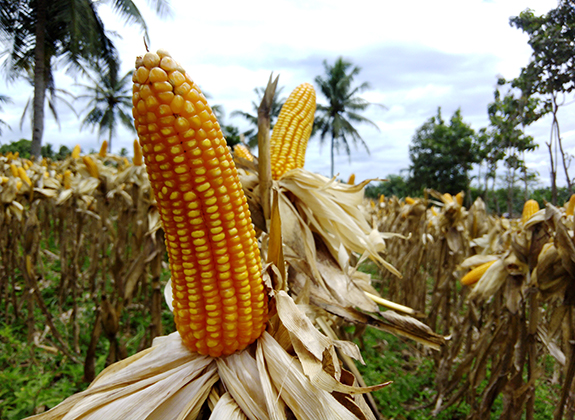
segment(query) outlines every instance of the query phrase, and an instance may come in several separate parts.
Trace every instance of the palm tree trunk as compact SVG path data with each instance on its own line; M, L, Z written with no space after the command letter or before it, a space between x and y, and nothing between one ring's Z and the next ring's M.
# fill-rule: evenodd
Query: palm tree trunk
M334 153L335 139L333 135L332 134L331 147L331 178L333 178L334 174Z
M112 147L112 138L113 130L114 129L110 128L109 133L108 149L108 153L111 153Z
M45 37L47 8L47 4L46 0L37 0L37 15L35 55L34 80L33 118L33 128L31 150L31 155L37 158L41 158L41 149L44 126L44 106L46 89L45 78L46 71L45 66L46 57L45 50Z

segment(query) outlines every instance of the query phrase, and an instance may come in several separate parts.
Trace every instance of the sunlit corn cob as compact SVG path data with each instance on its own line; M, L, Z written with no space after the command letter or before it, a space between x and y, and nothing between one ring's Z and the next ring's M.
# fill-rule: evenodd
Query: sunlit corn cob
M63 177L63 181L64 189L70 189L71 187L71 182L72 174L70 170L66 170L64 173Z
M184 342L191 350L214 357L230 354L245 347L257 339L264 331L267 317L267 297L262 283L260 255L247 203L229 149L221 132L219 124L200 89L180 66L164 50L157 53L147 53L136 61L136 70L133 77L133 113L149 176L158 204L165 233L172 275L175 324Z
M72 158L77 159L80 157L81 149L80 145L78 144L76 145L75 145L71 154Z
M133 145L134 153L133 164L136 166L141 166L143 165L143 161L142 150L138 140L136 139L135 138Z
M524 223L528 221L540 208L538 202L535 200L531 199L527 201L526 201L523 208L522 217L521 221Z
M108 143L105 139L102 143L99 153L99 156L103 158L106 157L107 153L108 145Z
M347 184L350 185L355 185L355 173L352 173L349 178Z
M450 203L454 201L452 195L449 193L444 193L443 195L444 203Z
M9 178L8 178L4 176L0 176L0 184L4 184L7 183Z
M10 166L11 172L13 177L19 177L18 167L15 164L11 163Z
M385 196L384 194L383 194L379 196L379 202L380 204L384 202Z
M411 205L415 203L415 200L409 196L405 198L405 203Z
M303 83L294 89L282 107L276 123L273 129L270 141L270 146L272 178L276 180L280 178L288 171L297 168L303 168L305 160L305 154L309 138L311 134L316 106L316 96L315 91L312 85L308 83Z
M94 161L88 156L83 156L82 159L90 175L91 176L95 178L99 178L99 170Z
M483 275L492 264L498 260L494 260L480 265L476 267L470 271L460 280L462 284L467 286L475 284Z
M23 181L29 186L33 185L25 170L23 167L18 167L18 177Z
M464 192L462 191L455 195L455 201L461 206L463 205L464 197Z
M568 202L565 207L566 207L566 209L565 214L569 216L570 215L574 215L575 207L575 194L572 194Z
M235 156L243 158L250 161L254 161L254 157L246 146L242 144L236 144L233 149L234 153Z

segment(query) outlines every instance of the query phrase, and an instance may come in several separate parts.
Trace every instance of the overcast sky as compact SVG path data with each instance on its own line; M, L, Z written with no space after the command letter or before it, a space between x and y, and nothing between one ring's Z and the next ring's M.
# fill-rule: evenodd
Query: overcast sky
M542 15L558 5L556 0L435 0L390 1L348 0L213 1L209 2L172 0L174 15L170 18L158 19L143 0L135 0L148 24L152 50L166 48L211 98L210 103L222 105L227 115L225 122L248 128L243 120L228 116L234 110L251 111L255 87L265 85L271 72L279 75L284 97L300 83L314 81L314 77L323 73L323 60L333 63L340 55L363 69L356 78L357 84L367 81L373 88L360 96L388 108L371 107L364 115L376 123L379 131L367 125L357 127L372 153L367 154L363 148L352 149L351 164L345 153L337 157L335 169L344 180L353 172L358 180L396 174L410 165L408 150L414 132L440 108L446 121L460 107L464 120L477 130L488 125L486 105L492 101L497 77L514 78L528 62L531 52L526 35L509 25L509 18L528 8ZM79 143L85 150L98 149L101 142L96 131L79 130L80 120L61 102L59 109L62 129L58 128L51 116L47 116L43 142L71 147ZM136 56L145 53L141 30L136 25L126 26L103 5L100 12L108 29L117 32L116 42L125 73L132 68ZM21 112L33 90L23 83L8 85L1 79L0 93L10 96L15 103L5 106L0 118L11 125L12 130L3 129L2 143L31 136L29 122L25 123L22 132L18 129ZM549 137L550 120L544 119L527 130L540 145L539 150L526 156L529 168L538 171L542 183L548 183L549 161L545 142ZM318 139L311 138L306 157L306 169L329 176L329 145L320 146ZM565 108L559 117L567 151L575 155L575 120L572 105ZM73 83L84 82L77 76L59 72L56 86L80 93ZM113 142L114 152L125 146L130 151L134 136L121 129ZM75 103L76 111L83 111L82 103ZM559 172L559 182L563 184L564 176ZM326 102L318 92L318 102Z

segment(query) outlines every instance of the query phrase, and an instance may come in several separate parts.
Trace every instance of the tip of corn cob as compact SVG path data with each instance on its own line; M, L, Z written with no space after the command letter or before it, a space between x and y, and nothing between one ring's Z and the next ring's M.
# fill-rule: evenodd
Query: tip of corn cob
M523 224L524 223L528 221L535 213L539 211L539 205L537 201L532 199L531 199L527 201L526 201L523 208L522 216L521 220Z

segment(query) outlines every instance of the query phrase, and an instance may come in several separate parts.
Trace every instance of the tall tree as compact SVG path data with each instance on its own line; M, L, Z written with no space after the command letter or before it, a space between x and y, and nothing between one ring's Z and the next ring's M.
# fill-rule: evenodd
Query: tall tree
M132 107L131 82L132 72L130 71L121 78L108 72L98 72L96 77L88 76L92 83L89 85L81 84L88 93L87 94L78 96L78 99L88 99L89 101L86 107L87 114L83 120L81 127L91 126L93 127L98 126L99 137L106 131L108 135L108 147L111 152L112 148L112 138L115 133L118 122L129 129L134 132L133 118L131 113Z
M232 111L231 116L239 116L246 120L253 128L251 128L242 134L248 139L247 143L250 148L257 147L258 139L257 141L258 123L258 108L265 92L265 87L257 87L253 89L257 96L257 100L251 102L252 108L252 113L239 110ZM277 88L275 95L274 95L270 113L270 129L272 129L278 117L282 107L286 100L286 98L280 98L280 94L284 87L282 86Z
M57 61L69 69L81 70L89 63L97 62L99 66L114 75L117 71L117 52L103 25L98 10L99 4L107 3L128 23L137 23L147 33L146 25L136 5L130 0L113 0L98 2L90 0L0 0L0 41L8 48L2 52L8 56L4 64L10 78L14 79L31 70L34 76L32 156L40 156L44 125L44 108L47 85L49 80L53 80L53 74ZM159 14L167 13L169 9L167 0L149 0Z
M0 93L0 112L2 111L2 107L1 104L5 104L10 103L12 102L10 98L8 96L2 95ZM10 128L9 126L4 120L0 119L0 135L2 135L2 126Z
M481 158L481 150L476 138L474 130L463 120L459 109L454 113L447 125L443 118L439 107L436 116L432 117L427 121L416 131L409 149L410 161L408 185L412 190L421 192L422 188L432 188L442 192L457 193L461 191L467 191L470 183L469 172L474 164L479 162Z
M498 87L494 93L494 101L488 105L488 113L492 129L491 134L492 138L488 145L488 157L496 156L504 160L507 169L506 176L508 194L507 199L507 211L511 217L513 213L513 206L515 182L518 178L518 171L522 174L527 189L527 169L524 159L525 152L534 150L537 146L532 137L525 134L525 127L531 124L536 119L538 103L538 98L528 96L524 91L519 91L519 96L510 88L503 96ZM507 82L501 77L498 81L498 86L504 86ZM492 163L496 169L497 161L493 158Z
M552 113L552 123L549 142L546 143L549 151L551 166L551 177L554 205L557 198L556 175L557 162L561 159L568 187L571 191L573 181L568 173L569 163L572 157L567 154L563 147L558 117L559 108L564 102L565 94L572 92L575 87L575 8L572 0L560 0L557 8L550 10L546 15L536 16L529 8L519 15L510 19L510 24L527 33L529 37L529 44L532 49L532 54L529 64L521 70L521 75L514 81L514 85L530 93L540 94L544 99L542 110Z
M328 135L331 139L330 151L331 157L331 176L334 176L334 152L342 147L351 160L349 140L357 147L358 142L369 152L368 147L353 124L358 123L367 123L379 130L378 125L358 113L373 104L355 95L370 88L369 82L365 82L356 87L352 86L355 77L360 73L361 69L339 56L333 65L328 64L324 59L325 76L316 76L315 81L328 102L328 105L317 104L316 115L314 123L314 132L320 134L320 140L322 144Z

